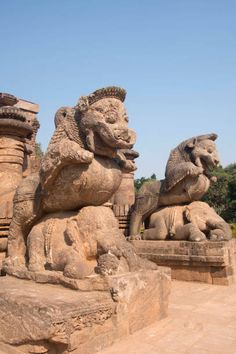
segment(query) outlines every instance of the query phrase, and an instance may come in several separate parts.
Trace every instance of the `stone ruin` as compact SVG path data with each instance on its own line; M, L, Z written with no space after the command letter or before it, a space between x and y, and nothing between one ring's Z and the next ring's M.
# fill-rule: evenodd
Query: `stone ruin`
M15 97L5 93L0 93L0 173L1 177L0 210L0 263L4 259L7 246L7 239L9 231L9 226L12 218L13 206L13 199L16 189L23 177L32 173L37 167L37 159L35 149L35 140L39 124L37 118L37 114L39 109L38 105Z
M164 180L145 183L135 198L134 185L135 158L139 155L133 149L136 139L135 132L128 127L128 117L124 104L126 91L117 87L107 87L80 98L74 107L62 107L55 113L55 130L45 154L39 164L35 154L35 138L39 125L36 117L38 106L5 93L0 95L0 133L1 147L0 158L2 196L0 202L1 251L4 256L7 247L7 256L3 261L3 272L7 275L0 278L0 350L4 353L75 353L93 354L117 340L167 315L171 276L176 279L204 281L215 284L229 284L235 280L235 244L231 239L230 227L214 210L200 200L216 177L210 176L210 169L220 162L215 146L216 134L203 135L184 141L171 151ZM139 233L143 224L144 232Z
M128 216L130 207L134 200L133 182L134 160L138 155L133 149L136 138L135 132L128 127L128 117L124 105L126 91L117 87L107 87L96 91L87 96L82 96L74 107L61 107L55 114L55 131L40 164L39 169L22 179L24 152L32 139L33 130L21 109L10 106L9 111L17 113L13 124L18 135L14 136L14 144L19 144L21 153L21 163L18 172L19 177L12 192L13 207L8 235L7 256L3 262L3 270L7 276L1 277L0 296L0 349L7 348L12 352L32 353L93 353L109 345L115 340L144 327L161 318L166 316L170 289L170 272L168 268L161 267L137 255L134 246L126 240L124 233L128 226ZM13 119L8 119L8 124L12 125Z

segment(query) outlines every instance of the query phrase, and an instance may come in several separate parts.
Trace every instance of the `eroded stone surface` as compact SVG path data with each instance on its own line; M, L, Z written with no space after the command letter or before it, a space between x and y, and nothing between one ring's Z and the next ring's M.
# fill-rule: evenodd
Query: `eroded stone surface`
M168 317L121 340L105 350L99 352L99 354L120 354L122 353L135 354L235 354L236 342L236 284L229 287L221 286L192 282L173 281L169 307Z
M35 160L35 138L39 125L36 116L39 106L35 111L35 105L29 102L27 108L26 106L22 107L21 103L27 102L5 93L0 93L0 171L0 187L1 191L0 198L0 246L1 258L5 257L7 239L9 231L9 227L13 213L13 198L17 187L20 183L25 172L30 173L31 169L30 161L34 158ZM29 106L31 107L31 111L29 111Z
M134 172L133 171L129 172L122 172L122 179L119 188L113 196L111 200L112 204L112 209L119 222L119 227L123 232L125 236L129 236L129 230L130 216L132 209L132 207L135 201L134 177ZM133 151L130 154L130 150L125 150L124 152L127 156L128 159L133 160L139 156L138 152Z
M167 239L176 240L203 241L207 240L218 241L228 240L232 238L232 232L229 224L224 221L208 204L200 201L196 201L186 205L171 206L160 209L151 215L148 229L144 230L142 237L145 240L163 240Z
M157 320L166 315L170 288L170 274L168 269L157 270L157 265L138 256L132 244L127 241L119 228L117 219L107 203L120 186L122 174L135 170L132 147L135 141L135 134L128 126L128 119L124 106L125 90L115 87L108 87L81 98L75 107L63 107L58 110L55 117L56 129L41 163L40 171L25 178L17 189L14 198L14 211L10 229L8 247L8 257L4 262L4 269L8 274L21 279L7 277L0 283L0 336L3 343L24 353L88 353L93 353L123 336L127 335Z
M236 242L234 239L227 242L207 242L195 243L187 241L132 241L137 253L141 256L154 262L158 265L165 266L169 266L171 269L171 274L173 279L189 281L198 281L212 284L229 285L236 281Z
M4 264L4 270L10 274L16 274L28 267L31 272L37 272L45 269L62 271L66 277L79 279L91 274L96 266L102 272L113 274L117 271L124 271L122 263L127 264L125 269L132 271L139 269L138 263L144 263L135 254L133 247L126 243L122 236L111 210L105 209L101 206L108 201L120 186L122 176L122 172L134 171L135 167L133 160L134 155L131 149L135 141L135 134L128 126L128 119L123 102L126 94L125 90L117 87L109 87L95 91L92 95L81 98L75 107L63 107L58 110L55 117L56 129L43 158L39 174L31 175L22 182L18 188L14 198L14 215L10 229L8 245L8 258ZM65 214L55 215L57 211ZM29 264L25 263L29 256ZM153 264L148 268L154 268Z
M209 171L219 164L219 158L214 141L216 140L217 134L208 134L189 139L179 144L176 148L172 150L166 166L165 179L161 181L151 181L144 183L137 195L130 223L130 237L134 239L140 237L141 224L145 221L145 227L144 238L147 239L179 239L184 239L197 242L202 241L209 235L210 240L229 240L232 236L229 227L222 219L205 204L197 203L190 203L200 200L210 187L210 184L216 180L215 176L211 177ZM190 209L190 213L182 212L181 214L179 205L184 205ZM174 225L181 223L184 227L177 229ZM154 212L155 214L149 224L149 218ZM196 218L188 216L194 214L195 209ZM205 223L205 227L199 227L201 223Z
M53 350L57 353L66 353L72 349L76 353L93 353L109 345L116 340L150 324L167 315L168 299L170 291L170 271L164 268L157 271L145 271L113 276L107 276L103 282L104 288L100 287L99 291L75 291L63 288L57 285L39 284L10 277L2 277L0 281L0 334L1 342L9 344L21 352L29 353L33 346L36 354L43 350Z

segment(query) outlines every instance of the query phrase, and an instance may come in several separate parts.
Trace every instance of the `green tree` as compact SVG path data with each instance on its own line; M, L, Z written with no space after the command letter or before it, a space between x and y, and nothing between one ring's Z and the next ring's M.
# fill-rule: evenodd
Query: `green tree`
M41 143L37 143L36 141L35 147L35 151L36 157L41 158L42 158L44 154L41 146Z
M154 172L150 177L146 178L147 177L142 177L139 179L135 179L134 184L136 193L138 190L139 192L139 190L143 184L143 183L149 181L158 179L156 178L156 174Z
M229 203L228 207L223 216L224 218L230 222L236 223L236 164L231 164L225 168L225 170L228 175L228 191Z
M213 184L212 184L207 193L202 200L206 202L215 209L218 214L224 218L227 222L232 223L236 223L236 164L231 164L225 168L219 167L214 170L211 174L217 177L217 181Z

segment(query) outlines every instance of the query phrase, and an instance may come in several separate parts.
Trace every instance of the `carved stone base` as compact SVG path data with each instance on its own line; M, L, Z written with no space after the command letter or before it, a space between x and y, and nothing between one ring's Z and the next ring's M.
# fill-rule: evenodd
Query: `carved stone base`
M170 291L170 269L161 267L158 271L143 271L107 277L93 276L91 282L96 290L89 289L86 285L90 280L87 276L84 286L84 291L78 291L64 288L59 285L41 284L8 276L0 278L0 353L40 353L65 354L71 351L75 354L89 354L94 353L110 345L116 340L128 335L166 316L168 305L168 298Z
M197 281L212 284L225 285L229 285L236 282L236 240L230 240L232 241L216 242L204 242L174 241L132 241L137 253L141 256L150 260L161 266L167 266L171 268L171 273L172 279L187 281Z

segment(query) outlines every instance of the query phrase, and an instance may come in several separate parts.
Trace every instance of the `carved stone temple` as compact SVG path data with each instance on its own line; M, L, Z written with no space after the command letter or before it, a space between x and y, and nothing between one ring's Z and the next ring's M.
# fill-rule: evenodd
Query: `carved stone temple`
M0 180L0 262L4 258L7 247L7 239L9 230L9 226L12 218L13 206L13 199L16 189L23 177L33 172L37 160L35 154L35 139L39 125L37 118L37 114L39 109L38 105L15 97L9 94L4 93L0 93Z
M34 153L35 136L38 125L35 115L36 110L30 112L29 104L20 101L9 95L2 95L2 101L0 125L2 134L2 152L3 175L9 187L9 197L2 199L2 214L7 222L7 256L3 261L3 270L7 275L0 277L0 353L57 353L92 354L110 345L115 341L160 319L167 315L170 286L170 268L158 267L155 263L138 256L133 245L125 239L124 233L128 230L130 209L134 202L133 173L136 168L134 160L139 154L133 150L137 135L128 125L128 116L124 104L126 93L124 89L112 86L100 89L86 96L82 96L73 107L60 107L55 115L55 130L38 168L31 169L31 160ZM7 215L7 204L10 211Z

